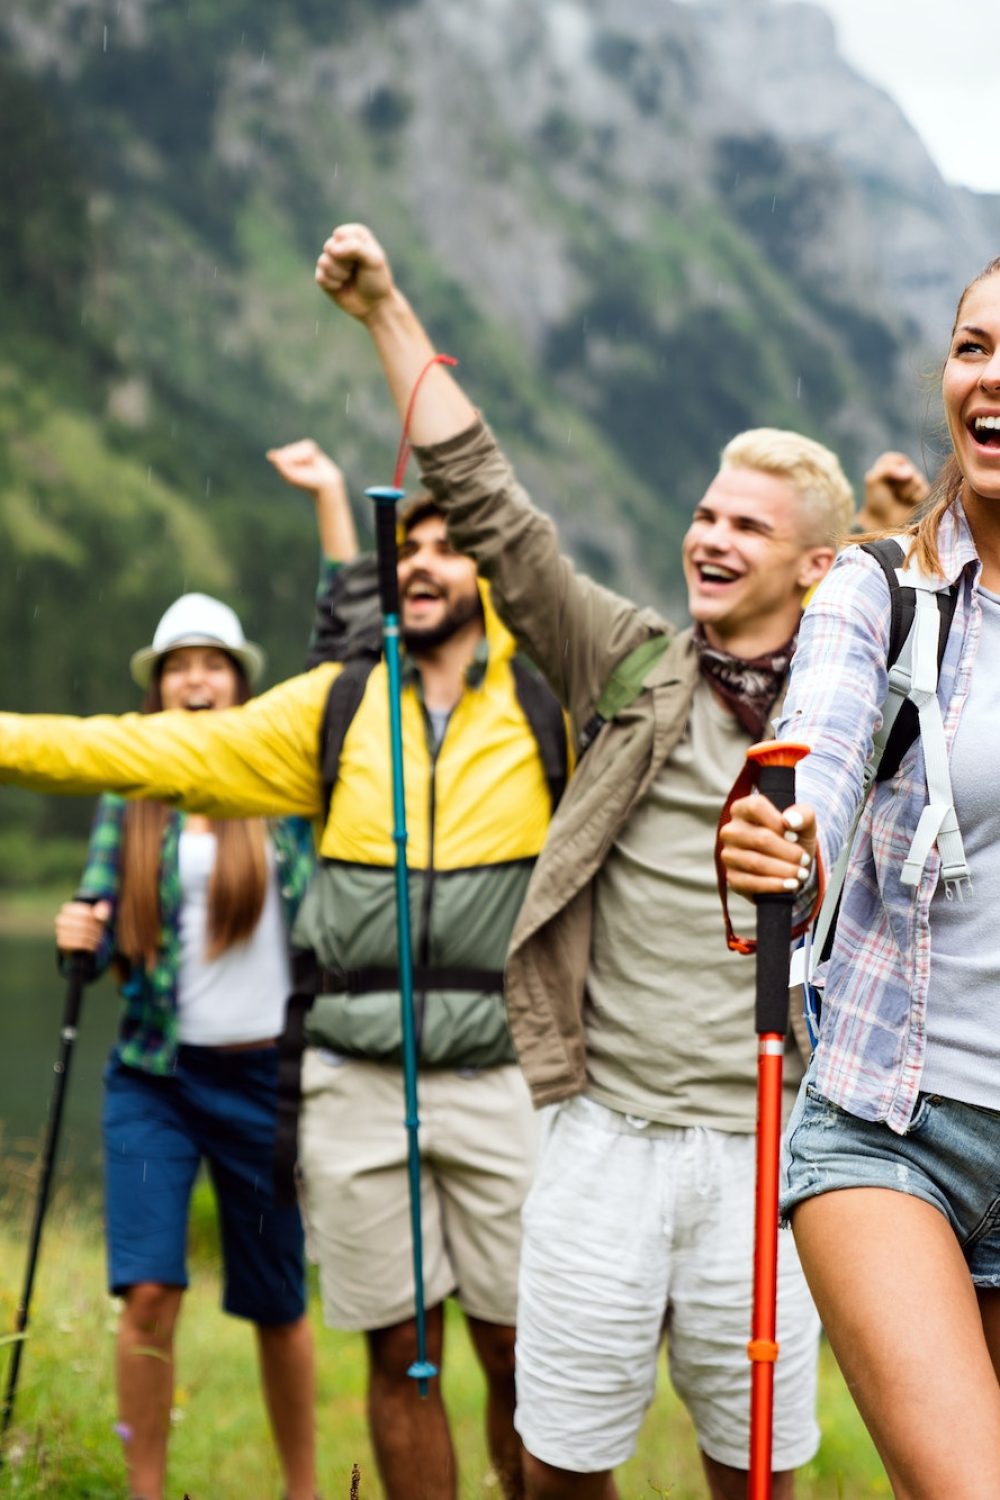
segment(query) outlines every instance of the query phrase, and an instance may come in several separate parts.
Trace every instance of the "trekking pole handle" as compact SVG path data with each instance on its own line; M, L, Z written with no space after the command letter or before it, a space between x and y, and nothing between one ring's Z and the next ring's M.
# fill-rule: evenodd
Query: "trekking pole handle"
M380 604L383 615L399 619L399 593L397 569L396 508L399 501L404 498L406 492L400 488L388 486L367 487L365 494L375 503L376 547Z
M794 892L764 893L755 898L758 915L756 1005L756 1030L760 1036L766 1033L784 1036L788 1023L788 977ZM809 751L809 747L798 742L772 741L751 745L746 758L757 769L757 790L782 812L795 802L795 766Z

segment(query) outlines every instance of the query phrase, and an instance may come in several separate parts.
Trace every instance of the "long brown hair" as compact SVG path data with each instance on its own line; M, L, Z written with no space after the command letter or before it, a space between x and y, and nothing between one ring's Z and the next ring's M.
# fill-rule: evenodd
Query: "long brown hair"
M263 910L267 884L266 824L262 818L213 820L212 828L217 840L217 853L208 895L208 939L205 957L210 960L251 935ZM159 896L162 841L172 810L165 804L153 801L130 801L125 813L119 901L116 926L118 951L131 961L152 969L159 949L162 920ZM163 710L158 669L147 691L142 708L146 714ZM241 666L233 658L237 703L246 702L251 693Z
M942 569L938 547L940 524L945 514L956 507L962 493L964 477L957 458L952 449L940 469L925 511L921 518L903 533L914 538L908 554L926 574L941 575ZM954 338L965 301L973 287L1000 272L1000 256L992 260L967 284L959 300L950 337Z

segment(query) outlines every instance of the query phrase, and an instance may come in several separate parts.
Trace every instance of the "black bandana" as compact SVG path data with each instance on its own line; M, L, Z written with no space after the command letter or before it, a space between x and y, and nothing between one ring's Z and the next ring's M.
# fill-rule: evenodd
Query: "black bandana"
M694 641L698 654L700 672L732 711L743 728L757 741L763 738L770 709L779 695L794 652L796 635L774 652L749 660L732 655L711 646L706 639L702 625L695 624Z

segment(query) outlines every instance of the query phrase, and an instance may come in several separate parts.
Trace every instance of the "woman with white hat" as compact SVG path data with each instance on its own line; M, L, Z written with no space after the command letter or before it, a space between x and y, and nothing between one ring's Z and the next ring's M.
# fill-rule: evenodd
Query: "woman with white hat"
M106 1069L103 1117L109 1285L124 1300L116 1350L120 1426L133 1496L162 1500L173 1383L173 1333L187 1281L185 1254L190 1195L202 1159L212 1175L221 1219L225 1310L256 1324L262 1384L289 1500L312 1500L315 1490L313 1345L305 1310L303 1235L298 1209L273 1202L271 1158L276 1116L277 1047L290 980L287 936L313 867L310 828L302 819L212 821L165 806L107 794L99 801L79 899L63 906L55 923L59 949L93 951L99 970L113 961L120 977L123 1006L119 1035ZM175 601L159 621L151 644L131 656L131 676L146 690L145 711L217 711L247 700L265 660L228 605L203 594L187 594Z

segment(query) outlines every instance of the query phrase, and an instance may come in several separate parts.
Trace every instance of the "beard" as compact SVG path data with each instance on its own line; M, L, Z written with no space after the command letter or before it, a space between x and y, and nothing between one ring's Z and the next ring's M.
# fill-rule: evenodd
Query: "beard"
M454 601L435 624L424 627L403 627L402 638L408 652L414 656L431 651L442 645L473 620L483 621L482 603L477 589L470 594Z

